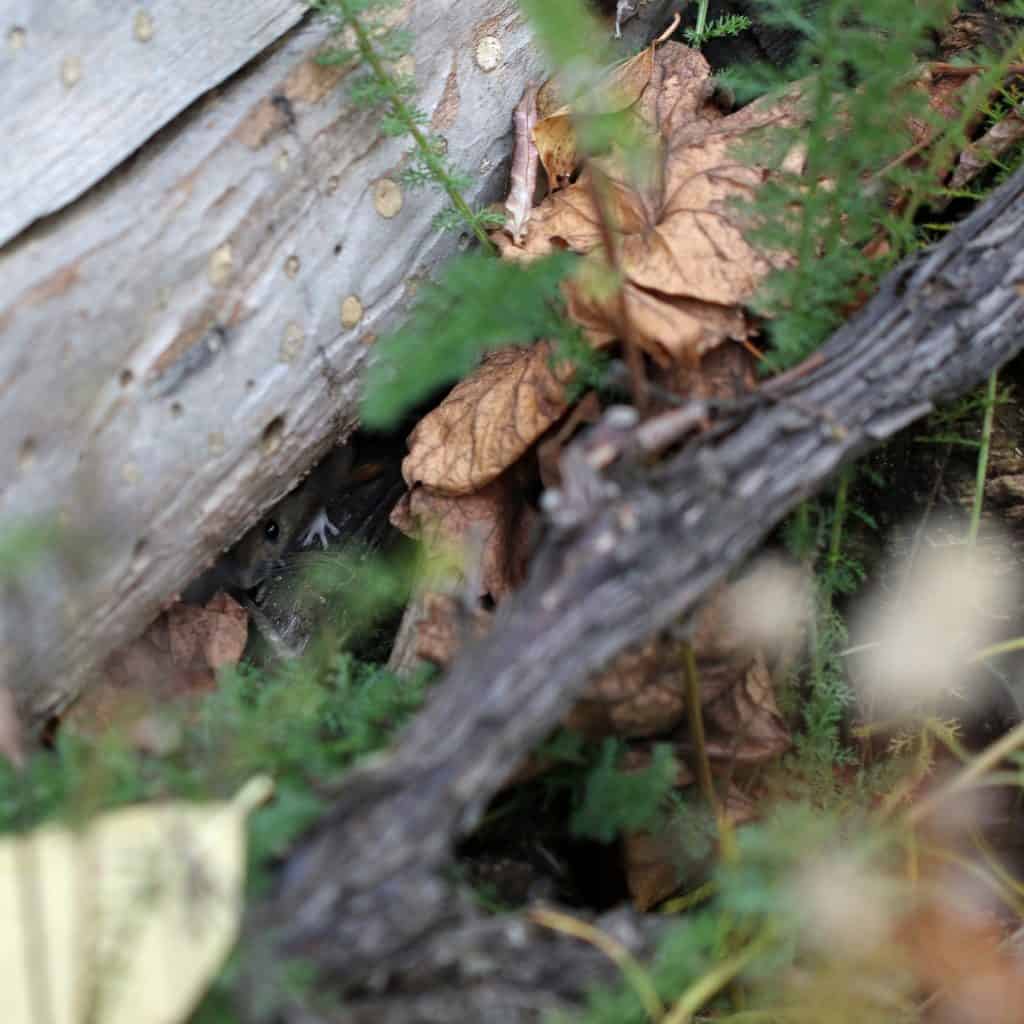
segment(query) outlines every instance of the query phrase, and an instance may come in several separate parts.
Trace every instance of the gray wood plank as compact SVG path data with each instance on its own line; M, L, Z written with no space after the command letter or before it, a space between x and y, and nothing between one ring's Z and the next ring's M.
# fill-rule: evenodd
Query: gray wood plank
M399 319L416 284L463 243L457 234L439 233L432 221L448 200L432 189L403 194L401 208L384 217L374 202L380 182L399 180L407 142L381 136L376 115L353 110L346 99L346 70L316 64L328 34L322 21L312 18L192 106L77 201L0 248L0 540L18 524L57 523L58 540L31 572L14 583L0 577L0 677L14 684L22 709L37 720L73 698L98 660L143 629L168 599L288 490L326 447L353 428L361 370L375 337ZM488 203L506 190L512 108L542 67L515 0L418 0L407 8L420 101L456 164L474 176L469 202ZM476 63L477 46L488 35L498 42L501 56L489 71Z
M7 0L0 15L0 146L0 245L37 219L62 208L109 172L201 95L225 80L304 17L305 5L297 0L216 0L149 0L143 5L87 0Z
M314 62L328 34L319 20L287 33L281 44L193 106L78 201L0 248L0 525L59 522L60 542L15 592L0 593L0 658L28 710L40 716L71 698L96 660L143 628L166 600L289 488L317 455L355 422L359 373L374 337L396 321L415 283L459 246L459 235L438 233L431 221L447 201L431 189L403 195L402 209L389 218L378 213L373 199L379 181L397 179L408 144L380 136L376 114L352 110L345 96L345 69L325 69ZM452 158L475 176L470 201L491 201L506 187L512 109L539 64L514 0L422 0L410 14L421 103L446 137ZM502 61L486 72L474 60L478 38L487 33L501 40Z

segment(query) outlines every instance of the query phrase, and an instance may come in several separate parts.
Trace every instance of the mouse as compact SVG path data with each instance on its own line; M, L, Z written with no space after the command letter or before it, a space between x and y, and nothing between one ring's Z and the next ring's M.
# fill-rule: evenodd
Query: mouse
M326 550L330 538L340 531L328 516L327 506L333 496L350 481L355 456L353 444L345 444L334 448L307 476L296 488L271 509L268 515L250 529L224 557L220 566L221 575L232 587L245 591L252 590L285 564L285 555L296 548L309 547L317 542Z

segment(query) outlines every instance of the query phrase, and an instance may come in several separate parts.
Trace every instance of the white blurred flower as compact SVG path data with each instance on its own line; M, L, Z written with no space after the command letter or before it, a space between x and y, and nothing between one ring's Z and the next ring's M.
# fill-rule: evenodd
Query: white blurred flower
M981 553L965 546L921 550L908 580L895 599L889 596L868 601L854 620L856 635L867 645L856 665L859 685L880 710L890 714L905 712L922 702L951 692L965 679L969 658L992 640L1005 621L1017 590L1015 577L1004 568L1014 563L1005 552L996 553L990 545Z
M903 908L896 885L882 876L870 874L851 858L836 855L813 861L795 881L794 897L805 921L805 937L810 948L825 951L834 956L869 957L886 944L891 936L896 916Z
M728 592L728 628L733 639L746 649L772 651L784 648L799 639L807 622L810 598L807 575L803 570L785 562L777 556L763 556L750 569L730 586Z

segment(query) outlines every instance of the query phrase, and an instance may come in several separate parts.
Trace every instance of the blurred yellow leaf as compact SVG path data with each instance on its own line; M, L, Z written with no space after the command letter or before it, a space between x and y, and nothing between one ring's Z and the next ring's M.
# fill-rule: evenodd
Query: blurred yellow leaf
M0 1020L7 1024L173 1024L187 1019L236 941L243 904L246 816L269 796L272 786L265 776L251 780L231 802L211 804L165 803L116 810L98 818L82 831L49 825L0 843Z

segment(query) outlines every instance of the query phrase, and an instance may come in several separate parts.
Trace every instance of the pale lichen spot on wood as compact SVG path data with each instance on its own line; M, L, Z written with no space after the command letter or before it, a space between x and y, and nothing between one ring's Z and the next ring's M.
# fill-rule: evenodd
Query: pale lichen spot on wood
M501 41L495 35L486 35L481 38L477 44L475 54L476 62L482 71L489 72L494 70L502 63L503 51Z
M325 188L326 194L332 195L336 192L340 185L340 178L336 175L332 175L327 180Z
M224 433L219 431L215 431L208 434L207 441L208 452L215 457L223 454L226 448L226 441Z
M275 159L275 166L279 173L284 174L287 172L290 165L290 155L286 149L282 148L277 155Z
M285 274L292 279L296 277L301 267L301 263L299 258L296 254L292 254L287 257L284 266Z
M27 34L24 28L20 26L14 26L7 32L7 39L8 47L14 51L19 51L24 48L27 40Z
M148 42L153 38L154 30L154 26L152 16L144 9L140 9L136 11L133 20L133 34L137 41L144 43Z
M128 461L122 464L120 473L122 481L128 484L136 484L141 478L141 473L139 467L136 463Z
M287 363L293 362L298 358L302 351L305 336L302 327L294 322L289 322L285 330L280 349L280 361Z
M208 266L208 277L213 287L220 287L228 283L231 277L233 268L233 257L231 243L225 242L214 250L209 257Z
M363 314L363 307L361 302L357 296L353 295L349 295L341 302L340 313L341 323L344 329L350 329L356 326L362 318Z
M375 332L367 332L360 337L359 342L365 347L369 347L376 343L378 336Z
M400 186L390 178L381 178L373 186L373 203L379 215L387 219L392 218L398 214L402 208L404 200Z
M82 76L82 62L80 56L69 56L64 59L61 66L61 80L64 86L69 89L75 86L80 80Z

